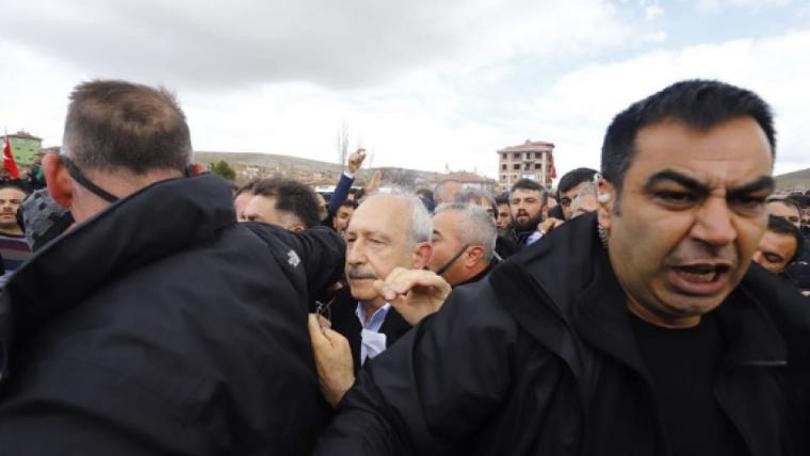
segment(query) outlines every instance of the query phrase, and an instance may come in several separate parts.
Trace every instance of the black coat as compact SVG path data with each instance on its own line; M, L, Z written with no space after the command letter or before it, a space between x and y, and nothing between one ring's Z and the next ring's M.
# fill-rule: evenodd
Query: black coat
M348 339L352 352L355 374L360 369L361 343L361 337L362 327L356 315L358 301L351 296L348 286L339 291L332 306L332 328ZM389 347L408 331L412 328L392 306L387 313L379 332L386 335L386 349Z
M330 230L318 228L297 235L270 225L236 224L229 186L212 174L157 183L119 202L45 247L14 275L0 299L0 344L3 350L0 390L0 455L100 454L108 455L212 454L306 454L329 413L320 395L306 324L309 290L325 287L339 276L343 262L342 241Z
M579 218L553 231L548 237L495 269L487 280L455 289L441 310L415 328L361 372L355 385L344 398L336 417L320 439L316 455L473 454L486 455L667 455L667 431L660 426L650 378L629 325L624 296L596 235L594 215ZM774 283L754 269L717 311L716 319L728 337L726 359L714 385L718 405L743 437L751 455L804 454L797 439L806 437L806 424L798 421L807 410L806 395L808 385L795 382L800 376L788 372L806 370L807 358L795 341L808 338L810 308L795 307L797 301L777 302L767 290ZM774 324L768 313L782 314L790 307L792 337L783 338L785 326Z

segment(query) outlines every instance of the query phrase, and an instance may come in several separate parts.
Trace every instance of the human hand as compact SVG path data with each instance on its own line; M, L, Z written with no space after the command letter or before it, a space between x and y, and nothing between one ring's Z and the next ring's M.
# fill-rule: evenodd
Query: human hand
M364 148L359 148L356 152L352 153L349 157L347 167L348 165L348 171L353 175L359 170L366 156L366 152Z
M565 223L564 221L553 217L550 217L538 224L537 229L541 234L545 235L547 234L557 227L558 227Z
M380 186L382 182L382 173L380 170L376 170L369 181L364 188L364 192L365 196L369 196L376 193Z
M383 280L376 280L373 285L377 292L386 299L409 324L415 325L425 317L438 311L452 290L450 285L440 276L431 271L418 269L408 269L397 267Z
M351 350L348 340L342 335L329 327L329 322L316 314L308 314L308 328L321 390L326 400L334 407L351 387L355 380Z

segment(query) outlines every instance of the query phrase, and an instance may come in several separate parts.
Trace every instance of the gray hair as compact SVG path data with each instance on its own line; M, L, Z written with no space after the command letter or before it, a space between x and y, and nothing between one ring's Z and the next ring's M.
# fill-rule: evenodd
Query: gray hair
M158 169L169 169L184 170L193 158L189 129L183 112L172 94L162 88L156 88L115 80L97 80L79 84L71 94L65 125L62 152L80 165L91 169L108 170L122 168L139 175Z
M433 227L432 218L422 202L414 193L397 188L393 188L390 193L379 193L369 196L364 202L375 198L386 197L392 197L404 202L407 206L410 213L410 218L411 222L409 232L409 244L414 245L420 243L431 242Z
M495 200L493 196L486 192L481 191L477 190L467 190L455 196L455 202L460 203L466 203L471 204L480 205L481 200L486 200L490 204L491 208L497 212L497 205Z
M473 245L481 245L484 250L484 257L487 261L491 261L494 257L497 238L497 229L490 215L477 204L470 204L458 202L441 204L435 211L434 215L449 211L458 211L461 217L456 228L460 239L464 244Z

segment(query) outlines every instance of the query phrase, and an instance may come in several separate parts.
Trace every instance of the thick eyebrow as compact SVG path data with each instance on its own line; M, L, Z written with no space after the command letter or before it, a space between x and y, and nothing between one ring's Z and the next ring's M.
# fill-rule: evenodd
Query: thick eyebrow
M673 170L669 169L658 172L650 177L644 187L645 191L651 192L656 185L666 181L672 181L690 190L703 195L708 195L711 191L709 187L703 183L691 177ZM753 181L727 191L728 198L734 198L760 191L765 191L772 192L775 186L774 179L770 176L762 176Z
M666 169L654 174L650 177L644 187L645 192L651 193L654 189L654 187L664 182L670 181L680 185L696 193L703 195L707 195L711 192L709 186L691 177L676 171L670 169Z
M762 191L766 191L770 194L774 189L775 185L774 180L771 176L761 176L761 177L751 182L732 189L729 189L727 193L729 198L734 198Z

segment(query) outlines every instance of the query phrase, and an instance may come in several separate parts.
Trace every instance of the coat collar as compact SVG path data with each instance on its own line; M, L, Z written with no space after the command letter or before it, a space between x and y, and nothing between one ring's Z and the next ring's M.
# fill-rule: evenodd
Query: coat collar
M547 294L553 307L561 316L588 344L628 365L649 380L650 376L643 362L630 326L625 294L610 265L607 251L602 247L597 234L595 215L587 215L576 219L551 232L540 244L523 252L514 258L539 289ZM726 356L727 362L738 365L783 365L787 360L787 351L781 336L762 305L747 287L749 273L744 281L715 311L728 343Z
M172 179L153 184L110 206L98 215L71 229L36 253L12 276L0 298L0 342L6 351L13 343L11 334L22 337L44 324L52 317L69 309L106 282L196 243L213 239L218 231L236 223L230 190L225 182L213 175L206 174L196 177Z

